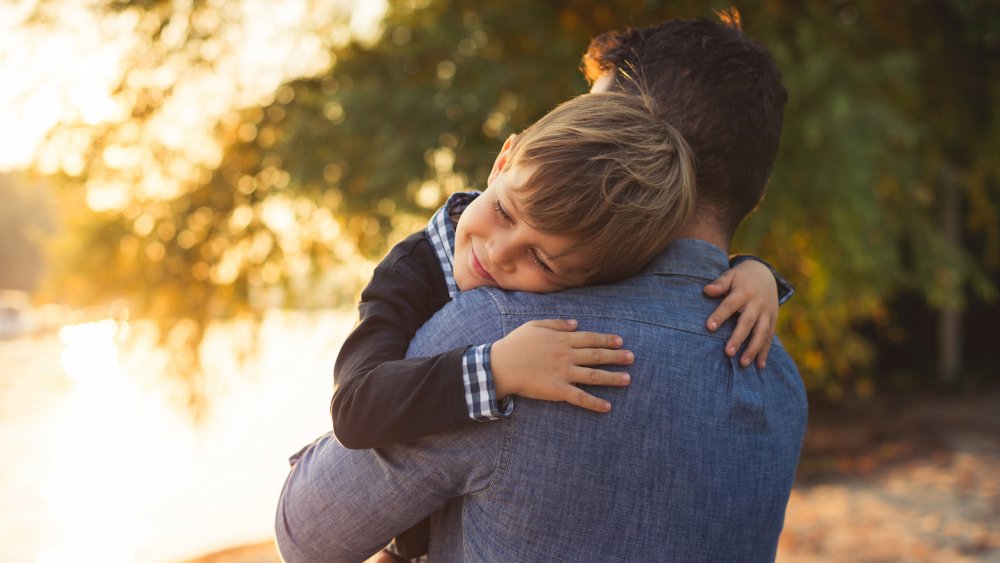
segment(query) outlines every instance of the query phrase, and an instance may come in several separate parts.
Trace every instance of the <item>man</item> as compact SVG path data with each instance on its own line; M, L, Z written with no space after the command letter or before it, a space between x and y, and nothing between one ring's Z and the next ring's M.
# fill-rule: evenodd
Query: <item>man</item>
M619 70L637 76L659 101L665 118L686 136L698 160L698 207L681 236L641 274L625 282L542 295L504 292L490 288L462 293L426 324L411 345L410 355L428 355L465 344L495 341L527 320L560 317L578 319L580 329L619 334L635 354L630 387L599 390L615 406L610 414L587 413L563 404L518 399L512 417L401 445L377 450L347 450L327 435L302 452L283 492L277 515L278 544L288 561L358 561L376 552L388 539L432 513L431 561L616 561L621 560L748 561L773 560L804 431L807 405L798 371L777 341L765 367L742 366L738 358L720 353L733 329L731 322L711 332L703 324L715 305L701 290L729 266L725 250L737 225L761 198L777 149L786 94L772 58L734 27L699 21L671 21L650 28L602 36L594 41L584 62L596 88L627 89L630 82L615 79Z

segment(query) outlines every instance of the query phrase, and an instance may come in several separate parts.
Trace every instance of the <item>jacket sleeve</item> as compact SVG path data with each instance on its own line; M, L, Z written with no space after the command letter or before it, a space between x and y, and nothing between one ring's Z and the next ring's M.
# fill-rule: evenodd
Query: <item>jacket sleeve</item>
M419 232L397 245L376 269L370 283L362 293L359 308L359 323L345 341L336 361L334 376L336 386L331 404L334 433L339 441L348 448L373 448L406 441L470 424L462 374L462 360L466 347L457 348L434 356L404 359L410 342L417 330L449 299L440 268L429 245Z

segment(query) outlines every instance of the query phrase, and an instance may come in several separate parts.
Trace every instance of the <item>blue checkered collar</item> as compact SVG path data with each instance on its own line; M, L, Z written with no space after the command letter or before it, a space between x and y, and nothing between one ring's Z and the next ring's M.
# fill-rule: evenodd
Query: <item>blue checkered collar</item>
M454 298L460 291L454 279L454 272L455 222L452 218L457 218L474 199L480 195L480 191L469 191L467 192L457 192L451 195L447 201L431 218L425 230L427 236L432 245L439 260L444 276L450 297Z

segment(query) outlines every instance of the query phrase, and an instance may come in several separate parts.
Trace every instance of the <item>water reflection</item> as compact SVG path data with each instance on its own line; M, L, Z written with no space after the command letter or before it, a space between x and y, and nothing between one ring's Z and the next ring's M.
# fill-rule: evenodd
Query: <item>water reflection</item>
M39 563L85 561L117 563L134 561L140 547L150 539L147 515L165 495L172 494L171 484L192 470L182 462L192 456L182 448L190 441L190 431L162 399L139 388L124 371L119 360L118 337L129 325L108 320L61 328L59 337L65 348L61 355L64 371L75 382L71 399L53 422L62 430L51 445L56 455L51 474L42 486L42 495L58 527L61 542L44 550L38 557ZM171 476L147 491L145 481L150 475Z
M267 540L271 534L274 502L287 469L286 456L326 428L331 366L337 350L351 323L350 315L336 313L308 314L275 313L265 320L256 361L244 365L232 357L246 331L227 329L209 331L205 352L215 381L222 381L205 421L197 425L170 397L170 384L156 373L166 362L166 353L134 328L125 343L129 324L108 320L64 327L57 336L4 343L0 350L0 365L14 365L14 371L4 375L20 381L19 386L0 385L2 404L46 393L40 409L0 413L0 446L15 464L0 470L0 495L28 480L38 494L16 496L7 517L0 517L0 524L28 515L28 534L0 543L0 561L79 562L175 561L239 543ZM53 375L52 352L60 347L61 373ZM11 432L29 433L13 440Z

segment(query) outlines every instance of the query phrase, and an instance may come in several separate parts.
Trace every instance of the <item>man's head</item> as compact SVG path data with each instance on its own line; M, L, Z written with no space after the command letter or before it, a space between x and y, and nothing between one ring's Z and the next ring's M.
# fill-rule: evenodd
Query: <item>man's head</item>
M536 292L555 291L581 285L623 279L637 273L673 239L694 208L694 171L689 148L675 129L659 118L653 100L643 95L606 93L580 96L557 107L518 136L508 139L496 160L487 190L464 211L457 226L455 250L455 279L462 290L485 286Z
M724 24L705 20L673 20L649 27L602 34L592 41L583 59L583 70L596 91L635 92L639 87L656 100L663 119L678 129L690 145L696 158L698 199L695 221L710 221L723 231L727 240L761 199L778 150L787 93L781 82L781 72L769 53L742 33L737 12L723 14Z

